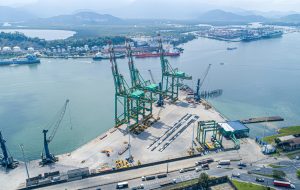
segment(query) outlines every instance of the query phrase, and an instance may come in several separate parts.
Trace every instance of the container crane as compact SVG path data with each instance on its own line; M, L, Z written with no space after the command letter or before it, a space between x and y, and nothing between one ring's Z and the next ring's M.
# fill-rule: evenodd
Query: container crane
M129 43L127 43L126 46L128 60L128 64L129 68L132 87L132 91L133 91L132 95L139 91L144 93L145 94L141 97L141 101L137 99L131 102L134 104L134 109L132 110L141 115L142 117L143 123L152 117L152 110L153 104L157 98L153 97L155 96L162 93L159 89L159 85L155 83L153 83L149 80L144 80L144 79L137 68L136 68L133 60L132 51L131 47Z
M45 129L41 132L43 132L44 146L44 150L41 156L42 158L42 162L41 160L40 165L44 165L52 163L55 163L59 159L49 152L49 144L53 139L54 138L61 123L64 117L69 101L68 98L65 102L65 103L61 109L58 113L58 117L56 121L55 121L53 125L49 125L51 126L47 129ZM47 135L48 131L53 127L53 129L49 137L47 139Z
M115 103L115 127L117 127L130 121L130 107L129 109L130 103L129 94L130 92L129 87L122 74L119 73L118 65L117 64L115 55L114 48L111 42L109 42L109 51L111 67L113 77L114 81L115 91L115 99L114 97Z
M3 139L2 133L0 130L0 142L2 153L2 155L4 156L0 157L0 163L3 167L13 169L17 167L19 163L18 161L14 160L12 156L9 155L9 152L7 148L5 143L7 142Z
M178 92L179 88L182 84L178 81L181 80L192 80L192 76L188 76L185 72L179 71L178 68L173 68L165 57L164 54L165 54L164 51L162 43L162 39L159 37L158 41L159 43L159 48L160 58L162 73L162 78L161 80L163 92L164 96L170 97L173 102L175 102L178 98Z

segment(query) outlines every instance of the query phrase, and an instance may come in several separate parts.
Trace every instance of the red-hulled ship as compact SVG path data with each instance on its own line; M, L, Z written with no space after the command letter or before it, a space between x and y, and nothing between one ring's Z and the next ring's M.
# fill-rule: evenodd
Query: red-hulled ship
M133 55L137 58L141 58L154 57L160 57L160 53L138 53ZM176 56L180 56L180 52L166 52L165 51L164 56L170 56L174 57Z

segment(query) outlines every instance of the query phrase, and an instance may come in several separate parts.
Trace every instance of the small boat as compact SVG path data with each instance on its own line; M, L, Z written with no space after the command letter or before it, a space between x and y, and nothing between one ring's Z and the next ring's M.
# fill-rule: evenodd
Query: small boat
M32 64L36 64L40 63L40 59L38 59L35 55L29 54L24 58L16 58L0 60L0 66L9 65L15 65Z
M227 47L227 50L236 50L238 48L236 47Z
M93 60L98 61L96 60L110 59L110 57L108 53L105 54L105 53L100 52L96 54L93 58ZM125 58L125 54L123 53L115 53L115 58Z

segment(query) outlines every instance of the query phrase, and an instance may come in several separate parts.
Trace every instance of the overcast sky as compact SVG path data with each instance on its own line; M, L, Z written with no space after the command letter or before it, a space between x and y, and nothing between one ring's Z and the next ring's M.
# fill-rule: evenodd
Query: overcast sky
M212 9L221 8L219 9L234 10L242 9L247 10L255 10L267 12L268 11L281 11L285 12L294 11L300 12L300 0L0 0L0 6L9 6L25 8L41 16L49 16L66 13L67 14L79 10L90 9L98 12L107 13L122 17L137 17L137 15L142 18L160 17L171 18L175 17L180 18L191 17L198 13Z

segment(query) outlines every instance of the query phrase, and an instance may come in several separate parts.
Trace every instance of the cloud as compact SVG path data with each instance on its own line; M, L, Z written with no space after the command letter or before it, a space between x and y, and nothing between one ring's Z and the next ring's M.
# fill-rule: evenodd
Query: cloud
M24 5L38 2L38 0L1 0L0 2L0 6L20 6Z

